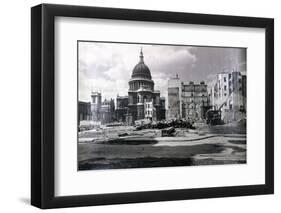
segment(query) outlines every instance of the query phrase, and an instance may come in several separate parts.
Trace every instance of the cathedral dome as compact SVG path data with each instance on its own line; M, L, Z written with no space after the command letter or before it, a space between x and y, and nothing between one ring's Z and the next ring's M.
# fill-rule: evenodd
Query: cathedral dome
M138 64L134 67L132 74L132 78L139 78L150 79L151 81L151 75L150 71L148 67L144 62L143 57L143 53L141 49L140 56L140 60Z

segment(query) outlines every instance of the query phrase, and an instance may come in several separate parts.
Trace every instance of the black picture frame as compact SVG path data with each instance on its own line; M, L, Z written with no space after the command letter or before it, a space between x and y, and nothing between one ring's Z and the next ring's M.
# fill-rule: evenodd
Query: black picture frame
M156 11L106 8L98 7L74 6L46 4L42 4L31 8L31 204L37 207L45 209L52 208L114 204L148 202L176 200L204 198L215 198L220 197L270 194L274 193L274 20L269 18L264 18L233 16L215 15L187 13ZM265 98L266 102L265 111L266 118L265 139L265 184L257 185L231 186L208 188L186 189L155 191L120 193L85 195L61 196L57 198L54 194L55 185L54 154L55 146L54 141L55 123L55 89L54 80L55 76L54 59L54 52L55 48L54 39L54 21L57 16L69 17L92 18L154 22L191 24L246 27L255 28L264 28L266 36L265 61L266 61L265 68Z

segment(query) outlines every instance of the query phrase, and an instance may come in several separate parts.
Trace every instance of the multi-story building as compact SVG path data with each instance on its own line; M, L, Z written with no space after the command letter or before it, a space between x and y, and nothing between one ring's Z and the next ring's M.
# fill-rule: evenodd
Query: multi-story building
M131 79L129 80L128 101L128 113L126 117L126 120L129 125L134 123L134 121L146 118L145 117L145 103L152 102L152 108L155 108L156 120L160 120L164 116L160 113L163 112L163 106L160 105L160 90L154 90L154 82L152 78L150 70L144 62L144 57L141 49L139 63L135 66L132 72Z
M105 99L102 103L102 96L100 92L92 92L91 94L91 98L92 102L90 103L91 109L91 120L101 122L102 124L109 123L115 120L115 106L114 101L113 99L107 100Z
M78 106L78 121L80 125L80 121L85 120L92 120L91 105L91 103L89 102L85 102L79 101Z
M184 82L182 84L182 117L185 118L200 119L205 117L205 113L209 106L209 103L207 91L207 86L204 81L202 81L198 84L194 84L194 82L189 82L188 84Z
M116 100L116 109L115 111L114 99L102 101L101 93L97 92L92 92L91 96L92 100L91 106L92 118L95 121L100 121L103 123L108 123L114 121L125 122L129 125L133 125L135 120L148 119L156 121L165 119L166 110L165 109L165 98L160 96L160 90L154 90L154 82L152 78L150 70L144 62L144 57L141 49L140 55L140 59L139 63L135 66L132 72L131 78L128 83L129 85L128 96L121 96L117 95Z
M113 99L107 100L105 99L102 103L100 111L100 120L102 124L104 124L112 122L115 120L115 106L114 101Z
M160 112L159 120L165 120L166 118L166 107L165 103L166 105L166 101L165 97L160 97L160 103L159 114Z
M147 119L154 121L156 121L157 117L156 119L156 110L154 106L153 105L153 101L146 101L144 104L144 117Z
M181 85L181 81L178 76L177 74L175 77L168 80L168 110L167 114L169 119L172 119L177 118L177 119L181 118L182 112L182 104L181 91L182 93Z
M204 118L206 110L209 109L209 102L207 90L207 85L203 81L198 84L196 84L192 81L188 83L186 82L182 82L177 74L175 78L171 78L168 82L168 118L171 119L177 118L179 119L181 118L197 120L198 119Z
M153 101L148 101L144 103L144 110L145 118L154 121L161 120L165 120L166 115L165 104L165 99L166 98L162 97L160 99L160 105L158 113L158 118L157 116L157 112L155 107L154 106Z
M97 92L92 92L91 95L91 100L92 100L91 104L92 120L95 121L99 121L100 119L100 114L102 98L101 93Z
M246 113L247 105L247 82L246 84L247 80L247 77L245 73L241 73L242 77L242 93L241 91L243 100L243 104L242 107L243 105L243 109Z
M121 96L117 95L116 102L116 120L119 122L125 122L126 120L126 116L128 113L128 96Z
M246 99L247 101L246 94L246 75L238 71L234 71L230 72L224 72L217 74L215 84L209 86L209 93L210 103L215 110L220 109L221 111L222 118L225 122L229 122L238 120L246 115Z

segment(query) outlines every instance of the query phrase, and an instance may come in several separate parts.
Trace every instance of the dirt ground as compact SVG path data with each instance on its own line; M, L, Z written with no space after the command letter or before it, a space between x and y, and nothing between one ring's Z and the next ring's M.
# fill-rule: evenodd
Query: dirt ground
M157 129L148 129L135 131L134 127L129 127L123 126L106 128L98 130L92 130L79 133L78 154L78 170L101 169L130 168L136 168L172 166L214 165L223 164L240 164L246 163L246 135L243 127L239 128L227 125L212 127L201 125L196 130L182 129L177 129L172 137L161 137L161 130Z

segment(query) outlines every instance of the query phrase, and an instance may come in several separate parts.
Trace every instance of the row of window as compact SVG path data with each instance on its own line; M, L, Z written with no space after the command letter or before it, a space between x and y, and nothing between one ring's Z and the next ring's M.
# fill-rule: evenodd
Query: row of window
M242 79L240 77L238 80L239 85L240 84L242 83ZM225 76L224 79L225 84L227 82ZM229 81L229 85L233 84L232 83L232 81ZM221 84L220 79L218 83L220 85Z
M147 108L151 108L152 106L152 104L146 103L145 107Z
M183 96L187 96L196 97L204 97L207 95L205 94L198 94L194 95L194 93L190 93L190 94L187 93L183 93ZM169 93L169 95L170 95L170 94Z
M146 111L146 116L152 116L152 111Z

